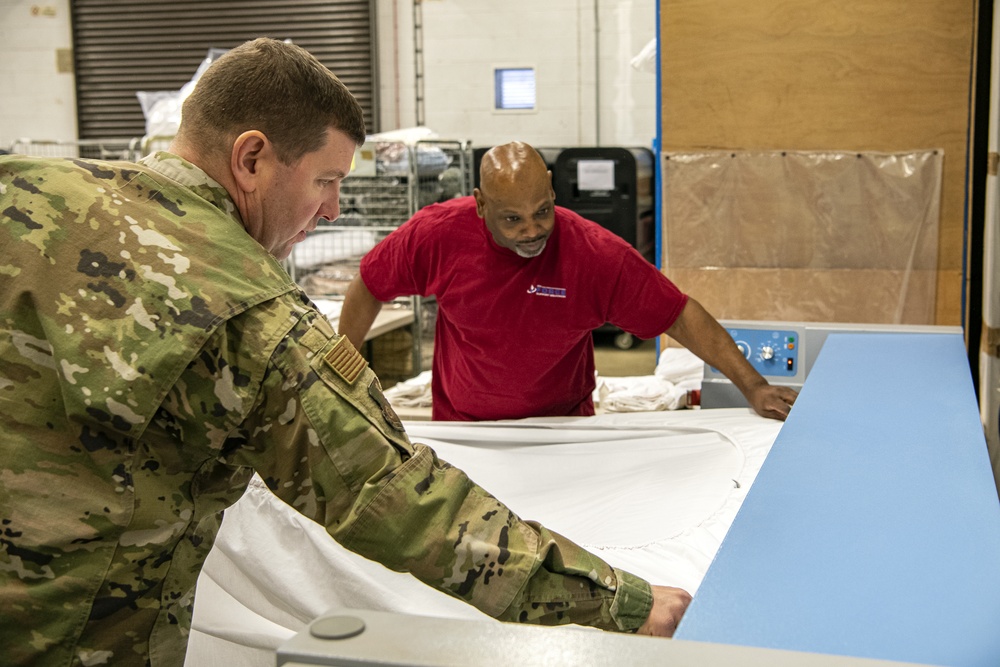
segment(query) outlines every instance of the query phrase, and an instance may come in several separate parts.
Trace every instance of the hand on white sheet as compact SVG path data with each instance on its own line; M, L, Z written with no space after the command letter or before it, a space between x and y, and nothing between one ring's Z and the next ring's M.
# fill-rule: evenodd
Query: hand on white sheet
M749 392L748 399L753 409L762 416L783 421L787 418L789 412L797 397L798 393L792 388L765 383L759 385Z
M637 634L672 637L692 598L688 592L679 588L664 586L652 586L653 604L650 614L645 623L638 629Z

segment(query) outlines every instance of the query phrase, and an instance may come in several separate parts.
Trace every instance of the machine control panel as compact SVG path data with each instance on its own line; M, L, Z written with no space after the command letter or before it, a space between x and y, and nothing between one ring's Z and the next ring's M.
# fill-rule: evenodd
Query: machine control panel
M754 368L765 377L789 380L802 377L801 366L802 333L799 329L775 328L763 326L737 326L731 323L722 323L739 349ZM706 367L706 377L724 377L715 367Z
M765 376L788 378L797 375L799 363L799 334L793 330L741 328L728 328L727 330L741 351L755 369Z
M799 389L804 383L809 363L806 336L806 326L787 322L740 321L733 320L720 322L753 368L771 383ZM701 406L706 408L743 406L747 404L745 398L724 374L706 363L703 377L701 395Z

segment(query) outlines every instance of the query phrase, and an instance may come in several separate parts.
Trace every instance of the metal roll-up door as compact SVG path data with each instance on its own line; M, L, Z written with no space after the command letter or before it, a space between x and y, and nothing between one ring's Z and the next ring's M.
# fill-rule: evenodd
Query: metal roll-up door
M373 121L377 117L374 0L188 0L165 2L161 0L132 0L129 4L114 0L75 0L71 1L76 74L78 133L80 140L113 137L142 137L145 133L145 120L136 91L177 91L190 80L211 48L228 49L260 35L289 40L311 52L343 81L363 106L369 132L377 131Z

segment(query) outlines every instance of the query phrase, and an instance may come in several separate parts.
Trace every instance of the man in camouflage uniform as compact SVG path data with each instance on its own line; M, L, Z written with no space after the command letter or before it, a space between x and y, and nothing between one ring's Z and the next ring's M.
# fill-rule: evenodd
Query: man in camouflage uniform
M234 49L208 69L185 104L181 129L169 153L157 153L135 163L0 157L0 654L7 665L183 664L197 575L218 531L221 511L239 498L255 470L286 503L319 522L344 546L396 570L406 571L500 619L550 624L579 623L614 630L670 635L690 599L684 591L650 585L609 565L544 527L523 521L463 474L409 440L362 357L316 310L278 263L320 218L337 218L339 186L365 133L360 107L338 80L300 48L263 38Z

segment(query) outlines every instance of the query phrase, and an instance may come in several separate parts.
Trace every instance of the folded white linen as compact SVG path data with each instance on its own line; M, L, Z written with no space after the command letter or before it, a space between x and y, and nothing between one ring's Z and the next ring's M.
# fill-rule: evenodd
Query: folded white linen
M685 348L668 347L662 350L653 375L620 377L598 376L593 398L596 406L601 412L636 412L674 410L688 406L688 391L701 388L704 364L698 357Z
M432 407L431 378L432 371L428 370L420 373L414 377L398 383L384 391L385 396L394 407Z
M666 348L661 352L654 375L621 377L597 376L593 399L596 407L603 412L634 412L675 410L687 406L687 391L700 388L703 374L703 362L686 348ZM396 384L385 391L386 398L397 408L426 408L432 406L431 371L424 371L414 377Z
M609 377L599 376L597 380L595 405L605 412L634 412L675 410L686 406L686 393L679 390L676 384L655 375L649 376L621 377Z
M704 362L693 353L685 348L667 347L661 350L654 373L654 375L676 385L683 391L700 388L704 373Z

